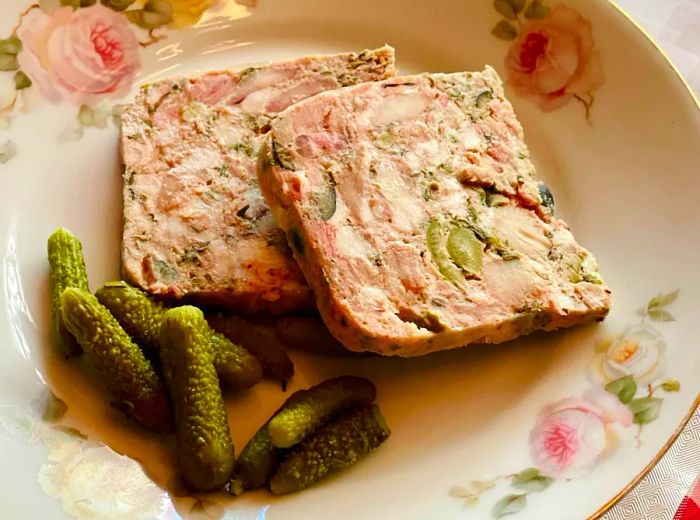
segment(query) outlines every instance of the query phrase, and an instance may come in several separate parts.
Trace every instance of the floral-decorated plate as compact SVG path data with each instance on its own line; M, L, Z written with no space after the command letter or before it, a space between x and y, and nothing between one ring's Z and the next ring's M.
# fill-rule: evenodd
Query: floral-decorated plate
M611 4L593 0L399 1L243 0L100 0L4 0L0 6L0 473L0 516L11 518L171 519L180 517L254 519L384 518L389 519L550 518L576 520L600 515L657 460L695 406L700 388L697 313L700 306L700 209L696 195L700 110L686 87L657 49ZM55 227L67 226L83 240L92 287L119 276L121 181L117 142L120 107L142 82L297 55L377 47L386 42L396 47L400 72L473 70L491 63L503 76L541 176L552 188L559 212L570 224L578 239L595 254L613 291L614 309L605 323L555 333L539 334L500 346L478 346L413 359L333 358L294 353L297 374L289 384L292 390L341 373L365 375L377 383L380 404L394 432L388 442L359 465L304 492L276 499L261 491L231 499L222 494L189 496L180 491L172 472L172 441L137 430L112 409L94 376L53 354L49 343L46 238ZM286 396L277 385L266 381L249 392L227 398L233 439L238 449Z

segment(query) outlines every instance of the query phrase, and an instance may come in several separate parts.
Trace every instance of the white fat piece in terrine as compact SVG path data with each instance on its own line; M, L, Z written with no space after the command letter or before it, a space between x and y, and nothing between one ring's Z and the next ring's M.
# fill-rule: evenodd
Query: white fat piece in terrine
M261 187L316 297L317 307L330 330L348 349L392 355L412 356L474 343L506 341L538 329L551 330L605 318L611 304L610 290L601 281L594 257L576 242L566 223L553 215L553 200L548 188L537 179L520 126L495 71L488 66L483 72L417 75L354 86L315 96L285 110L274 119L261 154L258 173Z
M376 50L327 56L311 56L253 67L240 71L223 70L188 79L168 80L145 86L123 115L121 145L124 164L124 224L122 253L123 275L127 280L154 295L222 306L244 311L264 310L284 312L313 306L313 298L301 272L292 258L283 233L277 227L257 184L256 163L258 150L273 116L290 105L320 92L358 83L391 77L394 73L394 50L388 46Z

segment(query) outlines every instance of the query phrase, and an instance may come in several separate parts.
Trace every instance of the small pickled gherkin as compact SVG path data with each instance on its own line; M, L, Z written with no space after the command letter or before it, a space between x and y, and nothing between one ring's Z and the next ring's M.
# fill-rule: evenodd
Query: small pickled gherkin
M280 461L288 450L274 443L271 433L271 427L276 432L277 440L286 447L298 443L324 423L350 408L370 404L376 396L376 388L369 380L353 376L344 376L328 380L307 390L300 390L291 395L273 415L271 419L260 428L243 449L236 463L235 475L231 482L230 489L231 494L238 494L245 489L255 489L265 485L276 469Z
M353 410L321 428L296 447L287 455L270 481L270 488L272 492L279 495L301 490L335 472L345 469L361 460L390 436L390 430L378 407L373 405Z
M273 446L265 423L247 443L236 461L234 478L230 482L229 492L234 495L238 495L244 490L256 489L266 485L277 468L285 450L278 449Z
M140 344L147 348L157 351L160 347L160 325L168 307L150 298L144 291L120 281L106 284L96 292L97 299L111 312L126 331ZM257 359L244 348L230 341L207 327L214 352L214 362L218 375L227 386L234 388L246 388L252 386L262 378L262 369Z
M89 361L94 365L107 389L115 400L112 405L126 414L145 428L154 431L167 431L172 427L172 421L165 391L153 368L137 345L133 342L107 309L99 303L95 297L85 290L74 288L66 288L61 298L61 304L63 319L68 330L74 335Z
M184 478L198 491L213 491L224 487L231 475L234 464L234 448L229 429L226 410L213 361L214 357L208 326L201 310L191 306L184 306L169 310L165 313L161 328L161 356L164 366L164 373L174 407L178 459Z
M307 351L327 355L366 355L366 354L349 351L331 334L320 318L311 316L283 316L275 320L274 328L277 338L288 348Z
M262 379L263 372L259 361L250 353L242 347L232 342L221 334L212 330L207 326L210 344L214 352L214 364L219 377L224 384L230 388L235 388L240 389L252 387Z
M288 448L298 443L320 426L340 413L347 409L372 403L376 396L376 388L373 383L363 378L352 376L343 376L327 380L306 390L296 391L275 414L268 424L268 430L272 444L278 448Z
M63 228L58 228L49 238L47 243L48 257L50 268L50 283L52 295L52 304L51 311L53 335L56 343L66 357L73 357L81 354L81 349L76 340L65 327L61 311L61 295L65 289L72 287L89 291L87 275L80 240L69 231Z
M291 378L294 373L294 366L284 347L277 338L274 332L237 316L230 316L216 315L207 317L207 321L213 330L222 334L234 344L239 344L254 355L262 365L264 373L268 376L284 380Z
M156 351L160 348L159 339L161 321L167 309L163 304L148 297L146 293L122 281L109 282L96 291L95 295L102 305L106 306L128 334L140 345L145 348Z

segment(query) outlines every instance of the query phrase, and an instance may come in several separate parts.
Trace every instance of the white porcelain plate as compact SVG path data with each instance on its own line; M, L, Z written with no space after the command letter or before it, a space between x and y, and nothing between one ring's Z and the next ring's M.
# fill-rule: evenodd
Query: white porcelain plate
M697 324L700 305L700 205L697 200L700 112L687 88L658 50L613 5L593 0L488 0L400 1L258 0L257 5L203 0L162 0L148 3L108 0L129 10L121 13L81 0L81 9L58 8L59 1L4 0L0 6L0 38L19 37L0 41L0 477L0 516L10 518L83 518L136 519L185 517L243 519L470 519L513 514L522 519L580 519L598 515L657 458L694 406L700 387L700 354ZM347 373L368 376L378 385L378 400L394 434L361 464L304 492L280 498L259 491L232 500L224 494L177 497L172 476L172 440L137 430L110 408L97 380L76 361L67 362L54 354L49 343L46 238L58 226L68 227L83 240L92 287L118 277L121 215L121 181L114 113L142 81L307 54L378 47L386 42L396 47L400 72L474 70L491 63L504 78L541 176L551 185L559 212L570 224L579 241L594 253L613 292L614 309L604 323L557 333L539 334L500 346L479 346L413 359L333 358L294 353L297 372L289 388L305 387L332 375ZM275 383L264 382L245 394L228 397L230 427L238 449L286 396ZM135 24L144 21L157 27L149 33ZM174 21L169 21L163 1L173 7Z

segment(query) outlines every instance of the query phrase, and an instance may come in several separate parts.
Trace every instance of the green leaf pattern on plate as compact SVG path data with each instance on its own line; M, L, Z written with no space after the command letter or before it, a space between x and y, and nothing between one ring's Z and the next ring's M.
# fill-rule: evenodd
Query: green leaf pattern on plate
M671 313L665 308L674 302L675 302L679 294L679 290L677 288L676 290L665 294L659 294L650 299L645 309L639 313L643 316L648 316L652 321L663 322L675 321L675 319Z
M515 13L518 13L522 11L525 6L526 2L526 0L507 0L510 5Z
M516 20L517 18L516 11L508 0L494 0L494 5L495 9L507 19L510 20Z
M503 20L498 22L491 31L493 35L502 40L514 40L517 36L517 30L514 25L507 21Z
M628 375L612 381L604 386L605 390L614 395L624 404L626 404L630 402L636 394L637 390L637 385L632 375Z
M518 28L522 22L520 16L527 20L540 19L544 18L550 13L550 8L543 3L542 0L493 0L494 9L505 19L498 22L491 31L493 35L502 40L508 41L516 39L519 33Z
M17 153L17 148L14 142L10 140L8 140L3 143L0 143L0 164L4 164L13 158L14 158Z
M664 391L669 392L676 392L680 391L681 386L680 382L676 379L667 379L662 382L662 387Z
M492 0L493 9L503 18L492 27L491 32L497 39L514 42L510 45L505 65L507 80L519 95L528 98L546 112L563 106L574 100L583 107L586 120L591 124L590 115L595 100L593 92L605 82L600 66L600 55L596 49L591 24L575 8L563 3L553 2L553 8L546 4L550 0ZM585 46L579 46L574 50L565 50L552 43L562 38L590 42ZM558 65L570 52L576 62L567 73ZM543 79L555 74L559 79L560 90L553 92ZM592 283L601 283L597 273L593 272L588 281Z
M511 494L505 496L494 505L492 512L492 516L497 519L509 515L517 513L524 509L527 504L526 494Z
M678 289L666 294L660 294L650 299L650 300L647 306L647 310L652 310L664 307L674 302L677 298L679 293Z
M614 378L598 370L591 370L595 380L594 386L580 396L561 399L543 407L530 436L531 455L537 467L530 467L513 474L500 476L486 482L482 487L476 485L479 481L472 481L468 486L452 488L451 495L460 499L469 505L477 504L482 494L495 488L502 489L496 482L507 481L511 490L494 503L491 510L493 518L517 514L527 506L527 494L545 491L560 478L573 478L567 475L569 461L578 457L578 442L588 442L593 438L587 435L599 428L616 437L614 441L605 441L601 446L588 445L588 450L594 449L593 455L587 454L588 468L593 469L597 464L620 446L618 432L624 432L629 445L635 438L639 444L644 426L658 419L662 411L664 399L653 395L659 390L670 393L681 391L681 383L677 379L669 378L662 379L662 370L647 370L651 364L662 365L665 348L661 335L646 319L662 323L673 319L656 319L671 316L667 308L675 302L679 294L678 290L655 296L637 313L639 322L629 327L621 334L600 339L593 343L594 359L593 368L605 356L613 356L614 365L620 374ZM560 459L558 451L540 456L541 450L545 450L549 439L553 445L570 451ZM646 367L646 371L635 371L637 362ZM652 355L651 361L644 362L644 355Z
M511 484L518 489L529 492L537 492L542 491L547 488L553 483L555 479L541 474L539 469L535 468L529 468L522 471L516 475Z
M660 309L654 309L649 311L648 310L648 315L651 320L656 321L666 322L671 321L675 321L674 317L667 311Z
M659 415L663 399L649 396L641 398L635 399L628 403L628 407L633 414L635 424L643 425L654 421Z
M28 107L21 102L26 91L33 90L40 84L39 92L53 100L81 106L78 116L79 126L73 125L59 134L58 141L65 142L83 138L83 127L106 128L110 109L104 106L105 100L123 96L125 88L132 85L141 64L140 50L168 38L168 28L185 28L195 25L207 10L218 3L213 1L160 0L42 0L37 3L27 2L27 8L14 20L9 20L7 25L14 28L6 38L0 38L0 74L12 74L10 83L2 87L10 91L0 94L0 129L7 128L11 119L21 115L17 107ZM111 42L99 51L105 53L101 60L94 60L94 51L81 48L84 41ZM16 149L10 141L0 144L0 164L5 164L16 155ZM61 71L73 68L81 72L68 81L61 76ZM27 70L21 70L18 56L21 51ZM99 20L100 25L90 26L85 20ZM96 33L97 27L106 33ZM53 52L55 48L60 48L60 52ZM46 48L44 53L36 51Z
M0 435L7 435L23 439L27 442L40 442L47 449L47 460L38 471L38 481L46 494L61 500L63 509L70 517L118 520L148 520L158 517L179 518L172 502L145 472L139 463L131 458L117 453L107 446L91 441L78 429L62 422L68 408L66 403L54 395L48 387L44 387L40 395L25 407L10 405L0 405Z
M523 15L528 19L540 19L545 18L551 9L545 5L539 0L532 0L525 10L524 9Z

